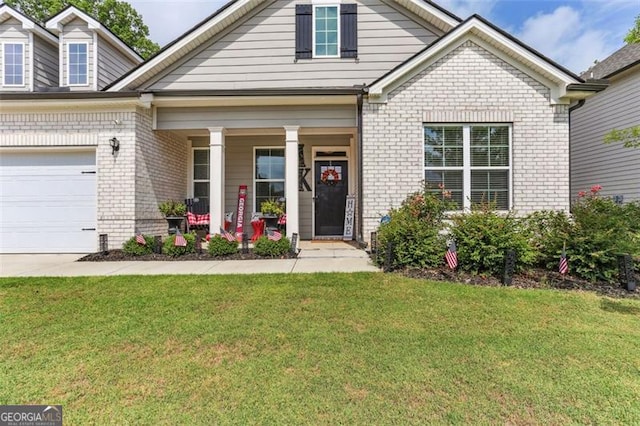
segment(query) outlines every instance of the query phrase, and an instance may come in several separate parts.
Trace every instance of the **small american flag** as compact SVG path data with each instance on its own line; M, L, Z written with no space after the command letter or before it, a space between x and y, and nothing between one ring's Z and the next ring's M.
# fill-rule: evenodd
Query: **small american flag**
M277 230L271 230L273 231L269 231L267 234L268 239L274 241L278 241L282 238L282 234Z
M568 273L569 270L568 265L567 257L565 248L563 248L559 264L559 270L560 274L564 275Z
M230 242L236 241L236 238L230 233L224 229L222 228L220 228L220 235L224 238Z
M140 245L146 245L146 241L142 233L138 232L137 231L135 238L136 242Z
M176 230L176 232L174 244L177 247L185 247L187 246L187 242L185 238L180 231L181 230Z
M455 241L452 241L448 247L445 257L448 265L450 269L455 270L458 265L457 251Z

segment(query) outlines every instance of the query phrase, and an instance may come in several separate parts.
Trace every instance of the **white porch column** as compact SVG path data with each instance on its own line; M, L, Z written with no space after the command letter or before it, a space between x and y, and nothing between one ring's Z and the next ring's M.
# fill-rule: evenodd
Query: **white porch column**
M286 209L287 220L286 223L287 237L291 238L293 233L299 234L299 191L298 183L299 175L298 134L299 126L285 126L286 137L285 140L286 144L285 155L285 187Z
M209 173L210 189L210 234L213 235L220 232L220 228L224 226L225 196L225 138L226 130L222 127L216 127L214 128L209 128L210 134L210 169Z

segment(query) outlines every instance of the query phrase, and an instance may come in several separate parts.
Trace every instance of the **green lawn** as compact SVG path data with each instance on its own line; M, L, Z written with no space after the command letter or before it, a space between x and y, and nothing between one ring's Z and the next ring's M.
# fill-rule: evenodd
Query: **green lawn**
M393 274L354 274L124 277L0 279L0 404L63 404L66 424L258 424L375 424L490 423L530 424L605 423L640 424L640 301L608 299L588 293L488 288L414 280Z

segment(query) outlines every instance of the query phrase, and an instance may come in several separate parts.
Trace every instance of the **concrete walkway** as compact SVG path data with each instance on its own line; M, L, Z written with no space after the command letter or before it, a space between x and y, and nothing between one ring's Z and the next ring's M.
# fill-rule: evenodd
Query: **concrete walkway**
M49 276L53 277L72 276L150 275L181 274L242 274L265 273L303 273L326 272L373 272L380 271L370 261L367 253L343 242L316 242L304 241L299 244L301 250L297 259L204 261L132 261L110 262L75 262L84 254L0 255L0 277Z

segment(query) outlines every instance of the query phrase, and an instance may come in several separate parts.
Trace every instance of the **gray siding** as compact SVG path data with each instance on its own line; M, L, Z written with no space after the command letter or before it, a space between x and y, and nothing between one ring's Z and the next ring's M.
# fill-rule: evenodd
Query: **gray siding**
M253 167L254 161L254 147L278 147L285 148L284 135L280 136L274 135L270 136L227 136L225 143L225 212L234 212L234 224L236 219L237 198L239 185L248 185L247 202L248 208L246 212L244 231L252 236L252 228L250 224L251 215L256 209L254 197ZM299 143L304 145L305 163L307 167L313 168L312 146L349 146L349 136L342 135L320 136L306 136L302 135ZM300 231L300 239L312 239L312 211L313 207L312 192L306 191L299 193ZM193 138L193 147L209 147L209 139L205 137ZM307 178L309 185L313 186L312 170ZM351 176L352 184L356 183L355 176Z
M51 44L43 40L38 37L34 36L34 84L35 88L42 87L57 87L59 84L59 54L58 47Z
M640 67L636 67L633 72L620 79L612 79L610 87L587 101L583 107L573 112L571 116L571 185L572 199L579 192L597 184L603 187L602 194L606 196L624 195L624 201L640 200L640 149L625 148L620 144L604 145L603 138L612 129L621 129L640 125Z
M379 0L359 0L354 2L358 3L358 59L322 58L295 61L295 0L276 0L231 30L215 39L206 47L156 81L144 84L142 88L176 90L269 88L290 87L349 86L366 83L370 83L435 40L436 35L424 25Z
M115 48L108 41L99 36L98 41L98 90L100 90L133 68L136 64L129 59Z
M29 72L30 68L30 49L28 32L22 29L22 25L18 20L11 18L0 24L0 91L26 91L30 90L31 82L30 83L31 76ZM3 74L4 64L4 56L3 43L24 43L24 86L4 86L4 78Z
M75 19L64 26L63 33L63 82L63 86L69 86L68 81L68 43L88 43L88 76L87 85L77 86L70 86L72 91L76 90L81 91L91 90L93 86L93 77L94 73L93 69L94 65L93 42L93 31L90 30L87 23L79 19Z
M296 125L304 127L334 127L349 128L356 127L356 111L355 106L347 105L337 106L277 106L260 108L252 107L209 107L187 108L158 108L157 115L157 130L199 129L220 126L228 128L280 128L287 125Z

